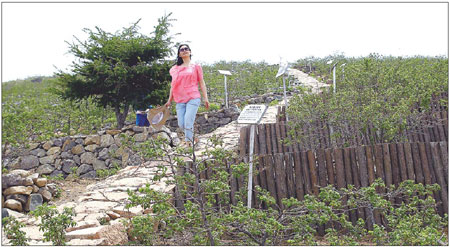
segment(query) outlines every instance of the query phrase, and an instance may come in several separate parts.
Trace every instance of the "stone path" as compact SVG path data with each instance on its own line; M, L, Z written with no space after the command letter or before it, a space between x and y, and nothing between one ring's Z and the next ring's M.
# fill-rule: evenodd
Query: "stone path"
M66 202L59 204L57 208L61 213L64 207L73 207L77 215L74 219L77 223L77 226L69 229L67 235L68 245L118 245L127 244L128 238L124 227L120 221L121 218L127 218L151 212L146 212L140 207L136 207L126 211L125 207L128 196L127 189L136 191L147 183L150 182L156 171L155 163L145 162L138 170L136 166L129 166L118 172L119 173L99 182L86 186L85 192L70 202ZM220 136L225 144L225 149L237 149L239 139L240 129L246 125L234 121L229 124L219 128L212 132L199 137L200 141L198 145L196 153L199 156L204 149L206 141L213 135ZM9 210L11 214L27 225L22 230L26 232L27 236L31 238L30 245L51 245L51 243L42 241L44 235L39 230L37 225L39 222L33 218L24 214ZM323 87L329 86L319 82L300 71L292 69L288 73L292 75L304 85L313 89L313 92L319 91ZM262 123L276 123L277 106L269 106L261 122ZM152 185L152 188L161 191L170 192L174 186L167 187L163 181ZM2 245L8 244L6 237L2 233ZM101 225L104 221L109 221L109 225Z

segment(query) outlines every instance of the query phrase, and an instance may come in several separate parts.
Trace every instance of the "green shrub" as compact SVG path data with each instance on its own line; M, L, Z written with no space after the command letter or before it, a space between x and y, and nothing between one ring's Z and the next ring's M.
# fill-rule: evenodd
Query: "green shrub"
M4 228L4 232L6 236L10 239L10 244L14 246L27 246L30 245L26 242L30 240L30 239L26 237L26 233L19 228L26 227L24 223L20 222L13 216L9 216L2 219L2 223Z

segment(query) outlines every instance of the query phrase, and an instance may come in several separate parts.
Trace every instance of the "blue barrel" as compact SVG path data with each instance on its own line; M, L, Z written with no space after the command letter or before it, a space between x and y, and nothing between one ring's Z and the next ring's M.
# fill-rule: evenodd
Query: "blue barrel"
M139 126L149 126L150 124L147 118L147 114L146 113L142 114L140 113L136 113L136 125Z

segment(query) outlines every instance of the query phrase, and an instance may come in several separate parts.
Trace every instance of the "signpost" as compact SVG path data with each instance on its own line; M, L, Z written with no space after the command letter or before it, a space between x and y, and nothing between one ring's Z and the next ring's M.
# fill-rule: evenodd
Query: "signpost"
M339 63L335 63L332 68L333 70L333 92L335 95L336 91L336 82L335 73L336 65ZM331 60L326 63L329 64L330 64L334 61L332 60Z
M224 79L225 91L225 104L226 108L229 108L228 101L227 83L227 75L232 75L230 71L224 70L218 70L219 73L224 75Z
M240 124L251 124L250 132L249 159L248 187L248 200L247 204L248 208L251 208L252 193L253 171L253 160L254 146L255 130L255 126L259 123L267 108L265 105L248 105L244 107L244 108L236 121Z

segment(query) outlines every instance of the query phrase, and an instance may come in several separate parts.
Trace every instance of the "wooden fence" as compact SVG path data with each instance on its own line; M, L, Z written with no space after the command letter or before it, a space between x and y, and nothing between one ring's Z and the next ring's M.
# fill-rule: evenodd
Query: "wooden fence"
M257 208L266 207L257 199L255 186L259 186L268 191L277 200L277 204L281 206L281 199L293 197L303 201L305 194L318 195L320 188L331 184L338 188L344 188L351 184L357 188L369 186L376 178L381 178L387 186L396 185L405 180L413 180L417 183L428 184L440 184L441 190L433 194L437 204L437 212L442 216L448 212L448 159L447 142L414 142L412 143L389 143L351 148L319 149L300 152L292 152L265 154L258 155L255 161L255 169L258 173L253 179L253 192L252 205ZM245 202L247 186L244 177L237 178L232 176L232 172L229 164L242 161L248 161L248 157L243 157L242 160L234 160L227 165L230 179L230 203L236 204L236 195L242 196ZM382 224L380 215L365 208L349 212L349 217L354 224L359 217L365 219L370 230L373 223ZM213 178L211 167L207 167L200 175L200 181ZM192 164L178 173L192 172ZM394 198L391 202L398 204L402 203L402 198ZM229 205L221 205L217 202L216 207L229 207ZM181 201L176 201L176 206L181 206Z

